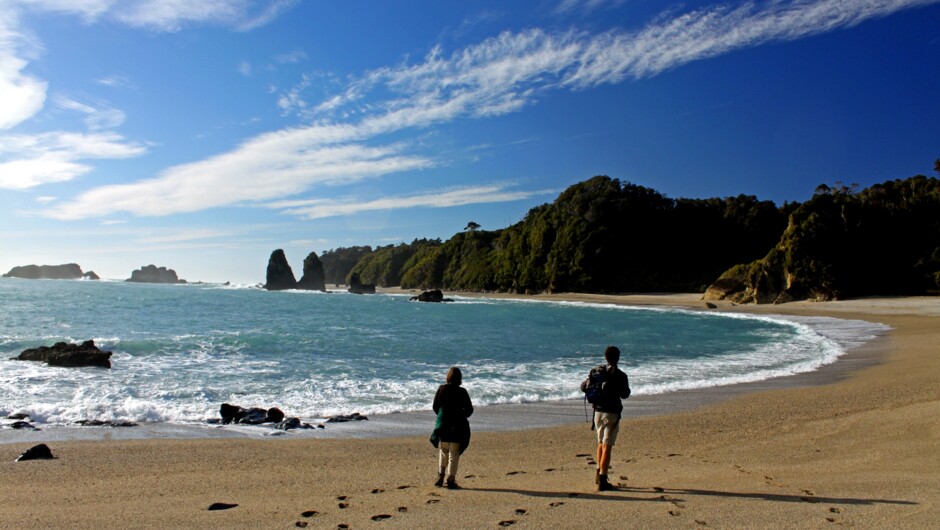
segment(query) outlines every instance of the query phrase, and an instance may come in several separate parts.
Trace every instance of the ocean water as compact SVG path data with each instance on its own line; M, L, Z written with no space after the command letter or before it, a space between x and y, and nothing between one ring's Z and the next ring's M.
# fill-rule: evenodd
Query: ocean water
M589 304L461 298L450 304L409 303L407 296L288 291L270 292L246 286L200 285L155 285L102 281L39 281L2 278L0 290L0 417L25 412L36 424L65 425L85 419L193 424L217 417L220 403L280 408L288 415L310 420L354 412L373 414L426 409L449 367L459 365L476 406L581 398L578 385L609 343L621 347L621 367L628 373L635 395L746 382L814 370L886 330L878 324L821 318L798 319ZM7 360L25 349L62 341L79 342L90 339L112 353L112 369L50 367L42 363Z

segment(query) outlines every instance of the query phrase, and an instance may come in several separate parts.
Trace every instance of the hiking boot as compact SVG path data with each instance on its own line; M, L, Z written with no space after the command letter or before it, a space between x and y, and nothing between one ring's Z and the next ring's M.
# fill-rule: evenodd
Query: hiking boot
M446 481L446 485L447 489L460 489L460 487L456 482L454 478L450 478Z
M443 487L445 475L442 473L440 473L438 478L436 482L435 481L434 486L439 487Z
M616 489L608 482L607 475L598 475L599 479L597 487L597 491L608 491Z
M595 485L600 484L600 475L601 477L600 471L601 470L597 469L595 471Z

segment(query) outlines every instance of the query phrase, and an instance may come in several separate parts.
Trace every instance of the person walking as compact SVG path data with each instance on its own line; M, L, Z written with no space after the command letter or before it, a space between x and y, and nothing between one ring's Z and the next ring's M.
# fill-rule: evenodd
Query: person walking
M446 376L446 382L438 388L431 407L437 415L435 427L430 440L433 445L439 448L439 472L435 486L442 487L445 483L448 489L457 489L456 476L461 454L468 448L471 433L468 418L473 414L473 407L468 392L462 386L462 374L459 368L455 366L450 368Z
M593 426L597 433L597 451L596 458L597 466L595 477L598 492L615 489L607 480L612 450L618 436L620 420L623 407L621 400L629 397L631 392L627 375L619 369L620 351L616 346L608 346L604 352L606 364L593 369L590 376L581 384L581 390L586 393L594 408Z

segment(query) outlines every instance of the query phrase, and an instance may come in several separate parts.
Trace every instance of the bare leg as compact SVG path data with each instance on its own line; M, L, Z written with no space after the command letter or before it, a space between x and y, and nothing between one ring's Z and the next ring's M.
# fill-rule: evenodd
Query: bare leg
M607 475L610 463L611 458L612 446L607 444L599 444L598 449L598 466L601 475Z

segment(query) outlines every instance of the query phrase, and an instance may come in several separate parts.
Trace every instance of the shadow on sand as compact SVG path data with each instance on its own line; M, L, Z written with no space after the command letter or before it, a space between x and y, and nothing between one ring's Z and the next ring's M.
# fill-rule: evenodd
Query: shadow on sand
M775 502L800 502L866 506L882 504L895 505L918 505L916 502L903 500L835 497L765 493L753 493L696 489L618 486L614 490L602 493L538 491L504 488L463 488L468 490L504 493L513 493L528 496L546 498L572 498L611 501L632 501L681 502L690 500L679 496L706 496L761 500ZM656 495L655 497L637 496L637 494Z

